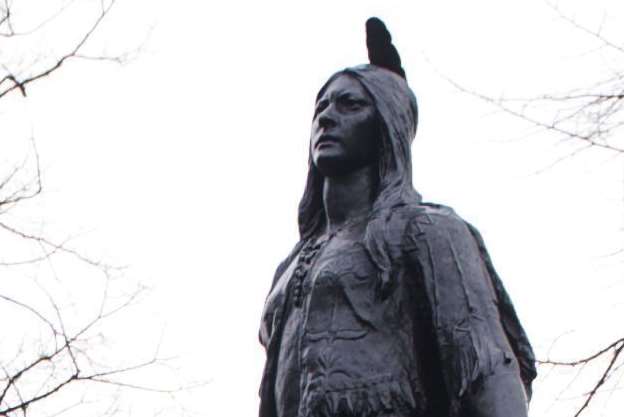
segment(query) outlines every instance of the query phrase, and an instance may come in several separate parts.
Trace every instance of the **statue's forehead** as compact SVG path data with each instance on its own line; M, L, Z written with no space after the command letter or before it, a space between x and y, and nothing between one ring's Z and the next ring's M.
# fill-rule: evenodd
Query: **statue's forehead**
M317 97L317 101L324 99L330 98L349 92L355 92L370 98L370 94L367 90L357 78L347 73L340 73L336 76L329 80L319 92Z

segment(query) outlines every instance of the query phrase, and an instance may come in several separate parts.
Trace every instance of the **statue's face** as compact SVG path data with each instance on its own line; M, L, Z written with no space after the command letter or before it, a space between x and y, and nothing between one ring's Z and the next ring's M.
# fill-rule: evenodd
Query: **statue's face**
M379 126L376 110L371 96L356 79L344 73L330 83L317 101L312 126L310 146L311 150L312 160L322 175L330 177L344 175L377 161L379 142Z

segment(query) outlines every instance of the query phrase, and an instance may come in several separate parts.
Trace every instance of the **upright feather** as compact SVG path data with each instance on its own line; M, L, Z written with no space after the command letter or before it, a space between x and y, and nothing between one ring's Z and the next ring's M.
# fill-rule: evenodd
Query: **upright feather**
M397 74L406 80L405 72L401 66L401 60L396 48L392 43L392 38L384 23L379 18L371 17L366 21L366 40L369 60L370 64L385 68Z

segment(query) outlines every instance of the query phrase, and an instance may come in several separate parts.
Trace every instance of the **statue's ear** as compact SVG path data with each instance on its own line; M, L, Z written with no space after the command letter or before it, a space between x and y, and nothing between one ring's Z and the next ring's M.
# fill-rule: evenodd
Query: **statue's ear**
M369 60L370 64L385 68L397 74L406 80L405 72L401 66L401 62L400 57L395 47L392 43L392 38L385 25L381 20L375 17L370 17L366 23L366 40Z

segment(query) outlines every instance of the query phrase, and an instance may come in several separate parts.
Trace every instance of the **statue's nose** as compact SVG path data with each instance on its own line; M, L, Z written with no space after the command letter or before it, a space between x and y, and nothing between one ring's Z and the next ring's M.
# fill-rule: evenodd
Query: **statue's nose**
M332 110L329 110L329 105L320 115L318 121L320 127L324 129L327 129L333 127L337 125L336 118Z

